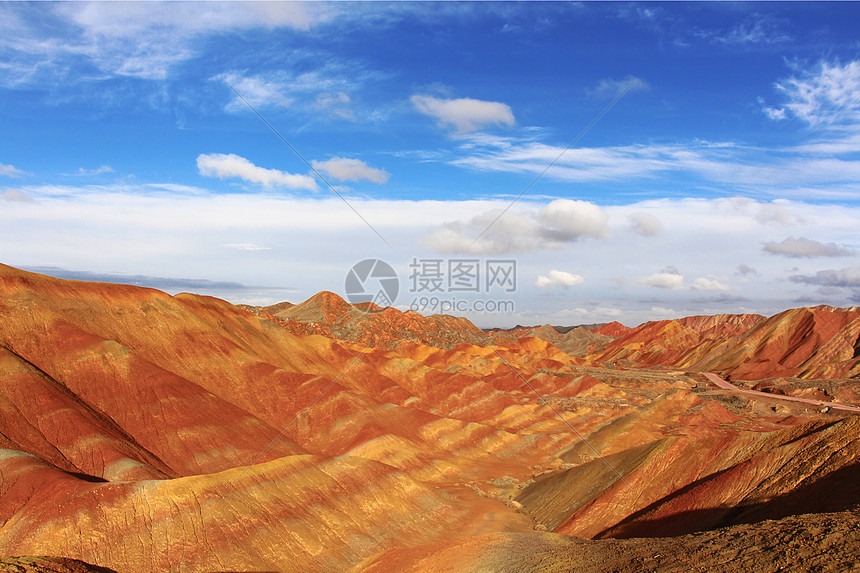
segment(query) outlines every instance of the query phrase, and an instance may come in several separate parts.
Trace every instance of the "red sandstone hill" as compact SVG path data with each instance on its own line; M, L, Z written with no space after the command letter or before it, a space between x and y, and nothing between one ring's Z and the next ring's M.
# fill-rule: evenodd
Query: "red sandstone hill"
M589 355L588 359L596 363L620 362L624 364L641 367L663 366L701 371L715 371L732 378L753 380L781 376L804 378L850 378L860 374L860 308L819 307L787 310L768 319L759 315L719 315L650 322L632 329L600 351Z
M485 345L491 343L491 338L465 318L439 314L426 317L411 311L402 312L390 307L382 309L372 303L351 305L334 293L324 291L299 304L280 303L269 307L249 308L254 313L274 320L290 331L299 334L316 334L378 348L392 348L404 340L448 349L463 343Z
M693 362L762 372L772 368L851 373L839 335L851 347L857 311L824 308L792 310L767 320L726 316L653 323L630 331L584 362L539 337L491 338L461 319L387 311L364 313L327 292L299 305L249 311L214 298L119 285L58 280L0 265L0 554L10 563L41 571L322 571L431 571L455 553L464 555L463 570L508 570L539 561L550 570L562 570L578 536L591 538L589 552L609 552L627 536L677 535L677 551L701 554L700 564L716 563L718 551L752 548L766 531L796 531L795 516L825 512L839 525L857 521L849 509L860 501L856 485L860 418L820 412L812 405L746 397L712 387L700 375L643 366ZM632 559L650 547L666 553L674 545L653 540L625 542ZM625 360L641 368L630 370L599 368L598 361ZM560 344L583 333L535 330ZM739 527L723 539L714 527ZM829 550L808 546L810 560ZM722 345L732 352L709 354Z
M609 336L617 338L626 334L631 329L616 321L614 321L603 325L593 331L594 333L606 336Z

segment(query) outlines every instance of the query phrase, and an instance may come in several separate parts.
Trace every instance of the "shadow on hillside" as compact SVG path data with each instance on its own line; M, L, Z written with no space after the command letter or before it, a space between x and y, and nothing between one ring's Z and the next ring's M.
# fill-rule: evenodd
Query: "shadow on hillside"
M632 515L619 524L600 533L595 538L669 537L740 524L751 524L770 519L780 519L788 516L813 513L825 513L845 511L860 504L860 462L831 472L813 483L803 485L790 492L769 500L734 506L721 506L713 508L687 511L656 519L640 519L671 499L693 488L696 484L692 484Z

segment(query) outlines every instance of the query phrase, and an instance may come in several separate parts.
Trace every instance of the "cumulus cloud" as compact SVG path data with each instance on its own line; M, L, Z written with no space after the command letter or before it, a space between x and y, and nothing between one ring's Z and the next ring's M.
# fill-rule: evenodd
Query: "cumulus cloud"
M820 271L812 275L795 275L790 277L790 281L801 283L833 287L850 287L855 288L860 287L860 266L854 266L841 269L833 269Z
M795 258L804 258L825 257L848 256L854 254L854 250L832 243L825 244L817 241L802 237L796 238L790 237L780 242L768 242L764 244L763 251L770 254L779 255Z
M608 217L603 209L590 202L565 199L557 199L540 209L522 214L492 210L465 221L449 222L423 239L424 244L439 252L450 253L498 254L563 248L564 244L587 238L607 239L612 236L608 224Z
M367 180L376 183L382 184L387 182L390 176L385 170L371 167L362 161L357 159L335 157L325 161L311 161L313 167L324 174L328 177L340 181L354 181Z
M666 267L660 271L649 276L640 278L635 281L639 285L670 290L676 290L684 288L684 276L674 267Z
M579 275L557 270L550 270L548 276L538 275L535 285L542 289L549 289L566 288L583 283L584 279Z
M198 169L201 175L223 179L235 178L269 187L277 186L292 189L304 189L314 191L318 189L315 179L309 175L293 174L278 170L259 167L242 157L232 154L219 154L202 154L198 156L197 163Z
M557 242L548 242L542 236L542 227L534 221L534 217L510 212L504 212L500 209L494 209L474 217L468 221L457 221L445 223L438 229L423 239L423 244L438 252L449 253L496 254L536 251L541 248L561 248L561 244Z
M696 278L691 284L686 284L684 277L676 267L669 266L656 273L642 278L636 279L636 283L643 286L668 290L722 291L730 290L729 286L713 278L703 277Z
M586 201L565 199L556 199L538 212L538 219L545 227L545 232L548 237L556 238L563 241L574 241L584 237L607 239L611 238L611 232L608 225L608 216L602 208L592 203Z
M19 177L25 173L12 165L6 164L0 164L0 176L13 177Z
M424 95L412 95L411 102L417 111L438 120L441 125L455 128L460 133L474 132L482 128L497 125L504 125L511 126L515 124L515 120L512 110L508 105L498 102L478 100L469 98L451 99L442 99Z
M730 287L719 281L714 279L703 277L695 279L689 288L692 290L711 291L723 291L730 290Z
M633 232L642 236L654 236L662 232L663 226L658 218L648 213L637 212L629 215L628 218L629 227Z

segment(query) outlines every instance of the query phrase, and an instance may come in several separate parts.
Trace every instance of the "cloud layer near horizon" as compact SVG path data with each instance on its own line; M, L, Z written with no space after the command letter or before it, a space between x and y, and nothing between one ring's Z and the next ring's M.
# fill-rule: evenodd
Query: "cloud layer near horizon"
M525 201L511 210L514 223L503 228L517 232L508 250L446 254L418 242L443 227L453 209L470 222L505 208L504 201L410 201L349 198L354 207L396 248L391 251L339 198L277 196L271 193L208 194L195 189L153 195L150 187L114 187L27 186L7 190L0 198L0 241L10 242L23 235L30 237L6 263L22 267L39 260L74 271L123 273L128 275L177 276L173 269L182 268L186 278L259 285L269 291L221 290L212 293L234 302L271 303L286 299L297 302L324 288L339 292L349 266L367 257L384 258L397 268L405 289L409 263L415 258L515 259L518 266L517 312L508 316L472 316L479 322L544 322L575 307L582 322L597 322L625 315L627 322L676 315L745 310L767 313L823 295L818 289L827 288L831 302L847 304L860 292L853 255L844 256L847 266L823 266L820 258L784 258L767 254L760 245L787 231L820 238L819 243L852 244L860 209L795 202L766 203L743 199L641 201L624 206L600 207L568 201ZM646 237L630 225L631 214L659 214L662 232ZM760 217L776 207L786 214L784 224ZM522 251L522 242L532 246L555 240L554 248ZM557 296L536 298L550 290ZM582 301L595 301L589 310ZM136 252L133 262L126 254Z

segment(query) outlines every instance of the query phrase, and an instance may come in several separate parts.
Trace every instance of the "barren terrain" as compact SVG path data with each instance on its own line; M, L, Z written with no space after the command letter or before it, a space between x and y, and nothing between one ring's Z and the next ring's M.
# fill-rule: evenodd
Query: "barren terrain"
M857 535L860 417L834 405L858 406L860 310L825 307L789 310L776 316L724 315L648 323L631 329L618 324L564 331L547 326L486 332L459 318L351 306L332 293L322 293L301 304L252 309L189 293L172 296L146 288L59 280L0 266L0 549L3 570L40 571L429 571L850 570L860 563ZM737 389L717 385L706 374L729 380Z

